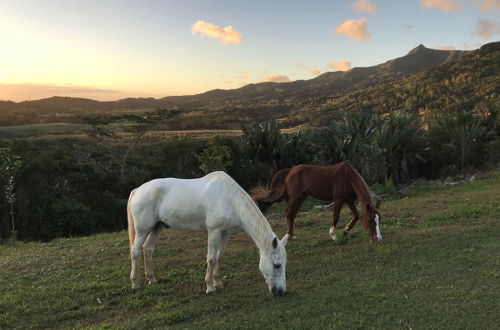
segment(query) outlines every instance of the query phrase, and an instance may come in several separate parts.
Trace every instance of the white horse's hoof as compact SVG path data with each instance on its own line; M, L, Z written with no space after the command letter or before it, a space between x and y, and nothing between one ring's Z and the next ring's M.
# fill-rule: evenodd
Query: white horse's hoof
M208 288L207 286L206 294L208 295L214 293L216 291L215 287L211 286L209 286Z
M153 279L150 279L148 283L150 284L148 285L152 285L157 283L157 281L154 277Z
M221 289L223 288L223 284L222 281L216 281L214 284L215 288L217 289Z
M136 290L140 289L140 285L138 284L132 284L132 290Z

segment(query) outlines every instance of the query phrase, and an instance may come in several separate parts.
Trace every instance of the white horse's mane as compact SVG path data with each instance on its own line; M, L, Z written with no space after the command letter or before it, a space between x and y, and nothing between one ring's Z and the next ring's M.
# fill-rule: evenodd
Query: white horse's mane
M226 174L226 177L230 182L238 196L232 200L237 201L234 206L236 207L243 223L256 237L252 237L254 240L258 238L263 239L264 246L262 248L268 249L272 246L271 241L276 237L269 223L258 207L253 201L246 191L241 188L230 176Z

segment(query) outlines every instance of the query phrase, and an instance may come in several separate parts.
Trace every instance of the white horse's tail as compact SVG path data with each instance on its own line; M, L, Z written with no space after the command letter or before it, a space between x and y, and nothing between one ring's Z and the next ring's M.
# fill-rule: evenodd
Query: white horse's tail
M130 249L134 249L133 248L135 237L135 231L134 220L130 205L131 201L132 198L135 192L135 189L131 191L128 201L127 208L128 226L128 230L130 245Z

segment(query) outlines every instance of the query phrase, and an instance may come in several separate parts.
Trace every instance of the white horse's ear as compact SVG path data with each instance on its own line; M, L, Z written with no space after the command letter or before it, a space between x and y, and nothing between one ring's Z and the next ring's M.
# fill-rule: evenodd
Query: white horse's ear
M274 237L273 241L272 242L273 249L276 249L278 245L278 241L277 237Z
M289 236L290 235L286 234L285 235L280 242L280 244L284 247L286 246Z

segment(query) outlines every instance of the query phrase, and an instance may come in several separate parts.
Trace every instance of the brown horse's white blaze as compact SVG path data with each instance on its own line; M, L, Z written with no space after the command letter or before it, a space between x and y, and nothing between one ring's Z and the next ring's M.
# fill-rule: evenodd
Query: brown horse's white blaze
M367 204L365 207L366 210L361 220L363 225L367 230L370 234L371 238L374 243L380 242L382 239L380 228L380 223L381 217L377 210L371 205Z
M309 196L325 201L333 201L334 212L331 226L329 230L329 235L333 240L337 240L337 225L342 207L345 202L354 216L344 229L346 235L360 218L355 203L356 199L360 202L363 213L361 217L362 224L369 233L373 242L381 242L380 223L381 217L377 210L379 202L374 203L370 192L366 183L359 173L349 164L344 162L331 166L299 165L289 169L284 169L276 173L267 188L256 188L252 190L252 199L256 202L262 201L270 203L278 201L287 193L288 203L286 211L287 225L287 232L290 238L294 238L293 232L294 220L304 200Z

